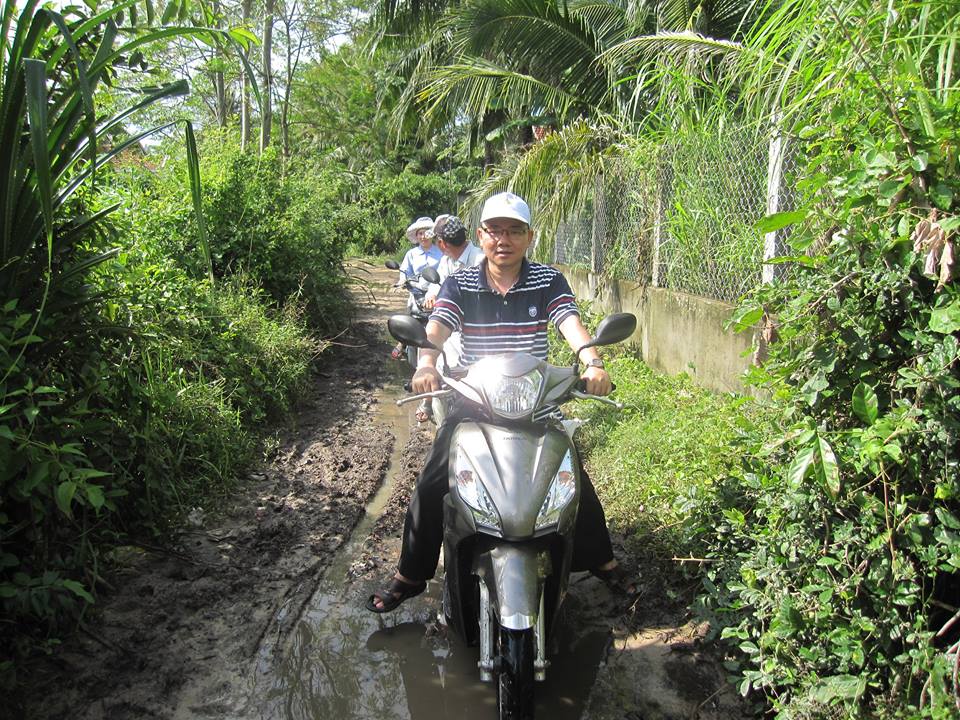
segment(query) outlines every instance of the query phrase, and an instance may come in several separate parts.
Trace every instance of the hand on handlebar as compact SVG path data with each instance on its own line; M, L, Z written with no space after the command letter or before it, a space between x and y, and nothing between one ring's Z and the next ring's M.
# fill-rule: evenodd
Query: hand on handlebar
M424 310L432 310L435 304L436 296L432 295L427 295L423 300L421 304Z
M441 389L442 385L440 374L435 367L425 366L417 369L411 381L412 391L417 394L436 391Z
M612 390L612 385L608 374L604 369L596 367L587 367L581 375L585 392L593 395L604 396L608 395Z

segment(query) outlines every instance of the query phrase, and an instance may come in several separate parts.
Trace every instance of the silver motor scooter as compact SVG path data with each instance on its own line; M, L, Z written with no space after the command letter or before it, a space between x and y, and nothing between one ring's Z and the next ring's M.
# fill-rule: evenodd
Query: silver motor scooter
M398 405L431 396L460 404L462 420L453 432L449 456L449 489L444 508L444 579L443 610L447 623L470 644L480 644L480 679L497 683L500 719L525 720L534 718L534 680L544 680L549 663L545 650L568 586L574 538L573 533L580 493L579 461L571 436L578 422L565 419L558 406L571 398L592 399L622 408L618 402L579 391L579 353L587 347L618 343L630 337L636 328L636 317L622 312L603 319L593 339L579 350L573 367L557 367L524 352L486 357L465 369L451 369L443 376L444 390L401 398ZM434 349L421 325L406 315L391 316L387 325L394 338L409 345Z

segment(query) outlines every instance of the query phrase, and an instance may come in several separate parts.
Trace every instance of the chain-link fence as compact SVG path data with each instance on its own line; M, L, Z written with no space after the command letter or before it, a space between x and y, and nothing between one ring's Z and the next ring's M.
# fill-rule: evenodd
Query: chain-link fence
M732 302L764 279L764 259L781 253L783 237L761 236L755 225L763 216L791 208L794 200L790 180L797 160L778 140L742 129L685 137L680 141L670 142L644 155L638 154L624 160L618 168L608 172L594 192L594 200L559 226L547 261L581 267L611 277L622 278L710 298Z

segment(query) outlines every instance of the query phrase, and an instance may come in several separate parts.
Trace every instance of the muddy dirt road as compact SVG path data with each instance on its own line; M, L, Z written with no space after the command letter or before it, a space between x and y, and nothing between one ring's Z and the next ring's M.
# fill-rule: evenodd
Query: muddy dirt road
M394 568L406 501L432 434L414 421L412 405L396 408L404 367L389 358L390 343L384 331L386 315L402 310L404 298L388 289L394 274L372 266L354 266L356 315L351 328L327 354L294 419L280 431L269 455L222 510L191 513L191 523L168 548L126 547L116 553L96 607L81 633L34 669L27 705L14 716L40 720L255 719L337 720L495 718L494 689L478 681L476 648L466 647L436 622L440 587L434 580L425 593L389 615L376 616L363 609L363 601ZM744 716L716 663L702 651L697 628L657 608L657 588L647 587L638 605L628 608L591 577L573 580L567 616L546 682L538 685L538 718L607 720L724 719Z

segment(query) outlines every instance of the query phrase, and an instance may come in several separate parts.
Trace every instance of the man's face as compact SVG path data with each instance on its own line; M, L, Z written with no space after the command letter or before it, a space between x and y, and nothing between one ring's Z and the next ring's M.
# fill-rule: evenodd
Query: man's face
M451 246L441 238L437 237L436 242L438 249L445 255L449 257L454 257L451 251Z
M521 221L510 218L493 218L482 223L477 232L481 248L488 262L502 270L512 270L520 267L526 252L532 241L533 234L529 227Z

